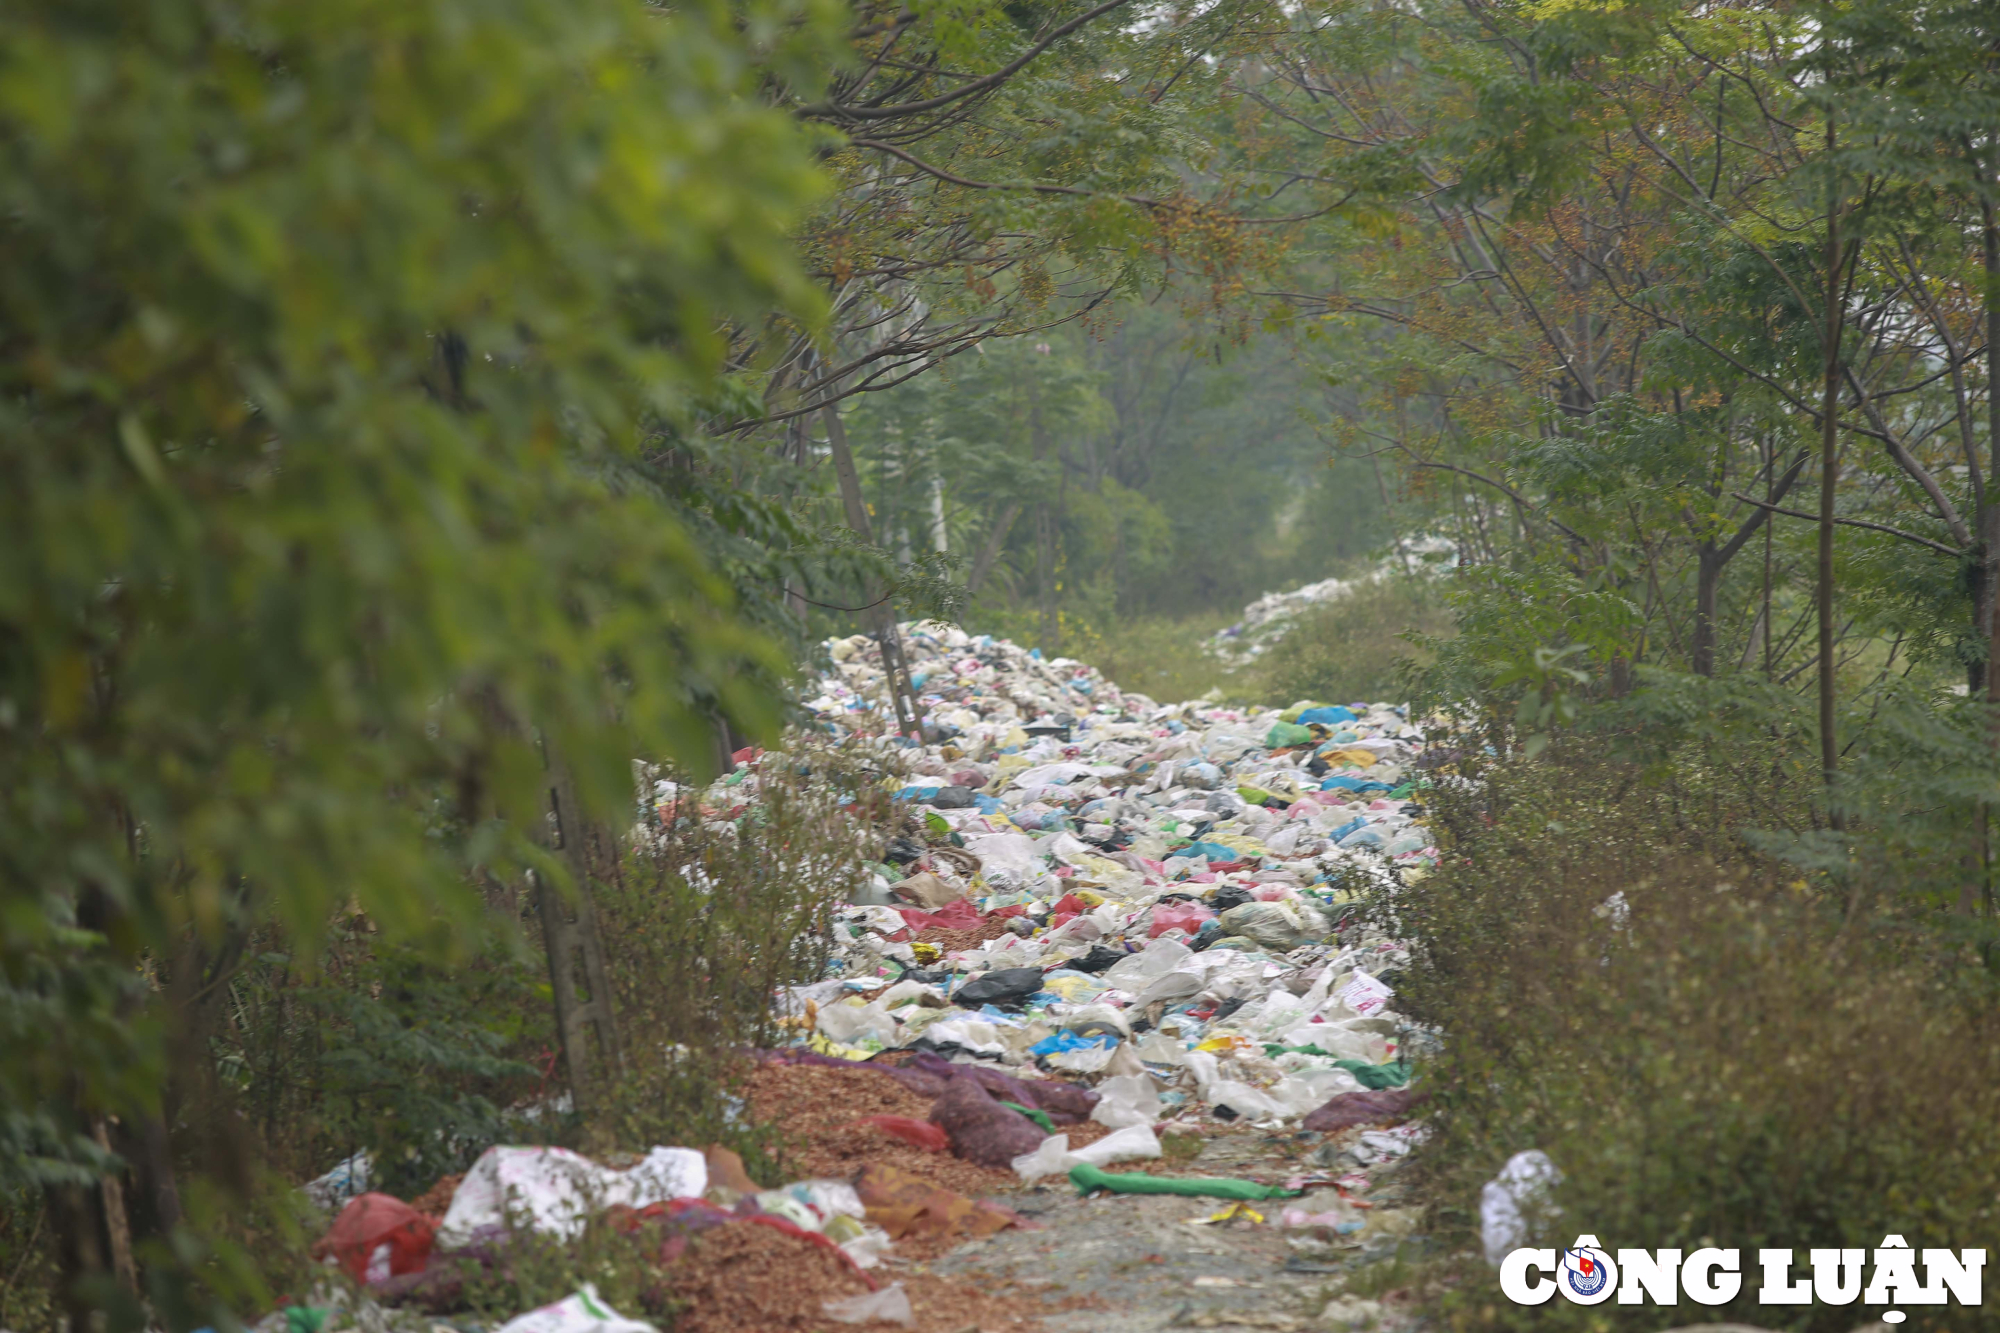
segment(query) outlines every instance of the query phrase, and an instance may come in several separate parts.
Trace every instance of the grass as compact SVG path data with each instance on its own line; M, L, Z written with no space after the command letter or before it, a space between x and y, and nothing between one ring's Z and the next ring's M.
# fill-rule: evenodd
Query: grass
M1400 698L1406 665L1427 662L1426 651L1403 636L1409 633L1439 637L1451 633L1450 617L1435 589L1424 581L1399 578L1361 585L1347 597L1303 614L1278 642L1257 659L1234 669L1205 648L1214 633L1234 622L1234 614L1212 612L1180 617L1138 617L1112 623L1065 651L1095 665L1123 689L1139 691L1164 704L1211 696L1232 703L1283 707L1302 700L1338 702Z
M1429 661L1429 655L1405 635L1443 636L1451 632L1451 617L1435 586L1421 579L1393 578L1359 585L1348 596L1303 614L1283 638L1238 673L1242 689L1256 701L1282 707L1303 700L1331 702L1394 700L1401 695L1406 669Z
M1182 617L1138 617L1116 622L1100 632L1095 644L1072 652L1098 668L1122 689L1139 691L1162 703L1176 703L1232 690L1234 680L1226 665L1205 650L1205 640L1234 621L1232 616L1218 611Z

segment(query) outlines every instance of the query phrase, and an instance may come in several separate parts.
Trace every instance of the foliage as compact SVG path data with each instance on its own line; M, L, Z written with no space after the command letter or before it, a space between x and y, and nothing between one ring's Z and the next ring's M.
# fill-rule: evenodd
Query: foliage
M773 1045L776 1032L772 1001L779 988L820 977L831 938L833 908L866 884L900 814L883 783L901 770L893 757L858 744L831 745L796 733L783 753L773 751L723 789L730 804L710 808L699 791L665 778L618 879L597 889L610 981L628 1044L626 1069L592 1128L602 1146L723 1142L745 1155L755 1174L783 1152L782 1128L748 1124L737 1091L746 1051Z
M1344 597L1302 614L1294 625L1243 672L1255 697L1266 705L1288 707L1301 700L1355 701L1401 698L1410 672L1428 662L1433 654L1417 641L1427 638L1441 641L1451 635L1453 627L1439 590L1431 580L1411 575L1361 582Z
M1486 770L1478 783L1439 783L1434 806L1446 853L1439 872L1380 905L1419 946L1398 993L1421 1023L1450 1034L1424 1082L1436 1105L1420 1183L1443 1254L1424 1280L1450 1328L1592 1327L1590 1312L1561 1303L1528 1311L1501 1301L1476 1247L1479 1189L1515 1151L1543 1149L1564 1174L1539 1243L1560 1245L1588 1229L1610 1246L1873 1247L1889 1232L1947 1247L1992 1231L1994 1202L1982 1182L1999 1166L1991 984L1924 904L1889 893L1854 911L1846 874L1806 873L1753 852L1723 830L1764 816L1738 778L1767 764L1775 748L1738 741L1703 761L1695 751L1670 771L1637 769L1596 747ZM1783 1328L1844 1330L1853 1317L1824 1305L1795 1311ZM1751 1283L1717 1318L1772 1323ZM1624 1312L1643 1328L1684 1323L1672 1308ZM1940 1327L1976 1327L1978 1311L1950 1310ZM1804 818L1812 773L1787 803Z
M310 1178L357 1151L370 1154L372 1186L407 1199L423 1192L441 1176L465 1171L480 1152L498 1142L561 1142L576 1131L546 1105L547 1073L553 1062L546 983L520 946L495 945L480 956L446 969L413 949L373 938L362 926L334 933L315 972L303 975L284 954L268 953L230 982L229 1016L216 1044L217 1062L238 1122L260 1138L262 1160L293 1178Z
M626 808L633 752L703 764L717 706L755 729L775 715L753 672L774 665L665 503L606 483L608 465L637 455L648 422L689 420L721 391L721 322L782 310L808 324L824 309L796 264L787 233L822 181L797 123L754 97L760 79L823 68L826 11L778 7L426 0L400 5L162 2L141 7L29 2L0 16L0 132L7 225L0 308L10 339L0 424L7 543L0 613L0 830L8 850L0 950L0 1091L10 1134L41 1145L6 1157L6 1179L62 1184L95 1160L85 1126L97 1116L158 1117L223 1154L240 1150L201 1104L217 996L257 931L282 930L285 950L309 956L332 913L353 903L394 936L467 949L482 927L468 872L562 874L532 843L546 812L545 752L560 756L595 811ZM224 1313L155 1286L158 1315L176 1327L210 1323ZM432 837L438 795L457 803L461 837ZM177 1269L161 1240L154 1275Z

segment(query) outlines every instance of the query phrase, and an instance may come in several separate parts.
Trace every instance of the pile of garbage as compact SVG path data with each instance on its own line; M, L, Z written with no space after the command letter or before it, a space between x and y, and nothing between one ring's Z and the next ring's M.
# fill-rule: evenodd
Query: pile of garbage
M924 1067L972 1072L967 1085L992 1088L989 1072L1034 1091L1066 1078L1095 1082L1087 1112L1122 1132L1186 1111L1269 1126L1305 1120L1348 1097L1397 1100L1409 1084L1409 1035L1389 1008L1406 951L1359 919L1361 896L1427 874L1438 854L1421 817L1423 739L1401 708L1379 703L1302 701L1291 708L1257 711L1158 702L1118 688L1086 665L932 623L901 627L925 743L896 735L880 645L863 635L827 644L834 667L811 706L829 730L903 748L911 826L885 846L874 883L838 920L834 976L784 995L785 1012L817 1055L859 1062L906 1050ZM1069 1166L1040 1135L1011 1161L1024 1176ZM997 1156L983 1141L960 1155Z
M1303 614L1317 607L1343 599L1359 587L1392 576L1436 572L1450 567L1456 556L1456 544L1439 537L1418 537L1400 541L1394 552L1365 573L1351 579L1330 578L1284 592L1268 593L1246 606L1238 622L1219 631L1206 642L1207 650L1232 668L1249 664L1286 636Z
M964 1328L969 1308L989 1330L1033 1317L919 1266L946 1248L1029 1223L986 1194L1064 1178L1079 1193L1167 1193L1228 1200L1219 1218L1281 1198L1283 1226L1358 1229L1336 1178L1272 1180L1197 1176L1165 1144L1179 1135L1279 1126L1342 1135L1350 1170L1400 1158L1418 1140L1411 1062L1425 1038L1392 1010L1405 949L1362 918L1361 901L1428 874L1438 854L1422 819L1424 739L1399 706L1315 700L1266 711L1159 702L1116 686L1087 665L932 623L907 624L889 655L868 635L836 640L809 710L833 737L880 751L906 814L881 845L874 879L835 915L828 975L773 997L789 1044L758 1053L744 1093L752 1118L794 1130L806 1178L762 1189L726 1149L659 1146L642 1158L601 1164L559 1148L493 1147L464 1175L409 1203L368 1191L366 1159L346 1161L307 1190L336 1213L321 1253L355 1278L374 1315L414 1312L433 1327L485 1279L509 1272L533 1237L567 1244L591 1226L625 1238L653 1279L638 1310L618 1311L592 1286L500 1325L495 1333L650 1333L661 1311L686 1333L864 1324ZM660 799L731 810L755 801L761 768L786 757L744 752L736 771L702 794L663 784ZM343 1296L273 1314L264 1333L311 1333Z
M591 1227L621 1246L620 1255L651 1273L640 1313L655 1317L673 1310L676 1333L748 1333L839 1324L915 1325L928 1309L954 1318L991 1304L968 1285L918 1272L884 1282L880 1269L895 1237L956 1243L1021 1223L1011 1209L956 1193L894 1166L873 1163L850 1179L814 1178L760 1190L733 1152L662 1146L622 1167L604 1165L562 1147L489 1148L465 1175L410 1203L382 1193L361 1192L343 1200L315 1252L355 1281L355 1289L325 1283L311 1298L278 1310L256 1326L260 1333L299 1333L353 1324L374 1333L484 1327L457 1322L480 1284L507 1284L537 1261L537 1247L576 1245ZM495 1333L658 1333L648 1319L616 1310L592 1283L566 1297L501 1323ZM315 1198L366 1186L351 1160L307 1188ZM1014 1311L987 1309L981 1326L999 1329L1015 1322Z

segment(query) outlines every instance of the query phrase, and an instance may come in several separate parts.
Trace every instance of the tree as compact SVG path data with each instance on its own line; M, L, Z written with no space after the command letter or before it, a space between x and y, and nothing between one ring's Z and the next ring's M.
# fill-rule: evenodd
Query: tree
M77 1303L98 1279L145 1280L156 1318L186 1329L219 1317L168 1258L180 1211L167 1139L226 1168L232 1131L206 1119L204 1024L254 925L279 923L307 953L330 912L351 903L396 933L445 942L476 922L472 874L568 876L534 838L549 813L547 755L560 755L584 813L614 819L629 811L633 754L704 764L714 706L753 728L774 716L748 670L775 666L660 494L626 482L644 439L713 410L723 382L722 326L779 311L808 326L824 308L789 248L789 232L822 183L797 122L753 95L774 70L803 87L823 60L824 13L703 3L660 11L611 0L451 0L114 4L27 1L0 14L0 143L6 223L0 267L4 555L0 555L0 911L0 1176L54 1192ZM440 802L470 822L463 840L430 837ZM127 1261L116 1215L129 1203L138 1267ZM116 1147L134 1161L121 1197ZM787 34L757 51L745 32Z

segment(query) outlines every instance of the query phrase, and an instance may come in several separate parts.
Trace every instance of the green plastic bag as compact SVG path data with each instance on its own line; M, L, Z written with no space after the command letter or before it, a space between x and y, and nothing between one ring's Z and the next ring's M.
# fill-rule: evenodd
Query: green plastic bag
M1053 1123L1047 1112L1009 1101L999 1101L1001 1105L1017 1112L1033 1121L1041 1127L1045 1134L1053 1134L1055 1131Z
M1404 1086L1409 1082L1412 1071L1407 1061L1392 1061L1377 1065L1354 1059L1337 1059L1334 1066L1352 1073L1365 1090L1380 1090ZM1266 1043L1263 1048L1266 1056L1272 1058L1285 1053L1302 1053L1329 1057L1333 1054L1316 1046L1287 1046L1282 1044Z
M1283 1197L1293 1197L1304 1192L1242 1179L1222 1178L1176 1178L1151 1176L1139 1173L1109 1173L1094 1166L1083 1164L1072 1168L1068 1174L1071 1182L1083 1196L1101 1188L1115 1193L1160 1194L1252 1201Z
M1309 727L1294 723L1278 722L1271 727L1265 739L1265 748L1273 750L1312 743L1315 738Z

